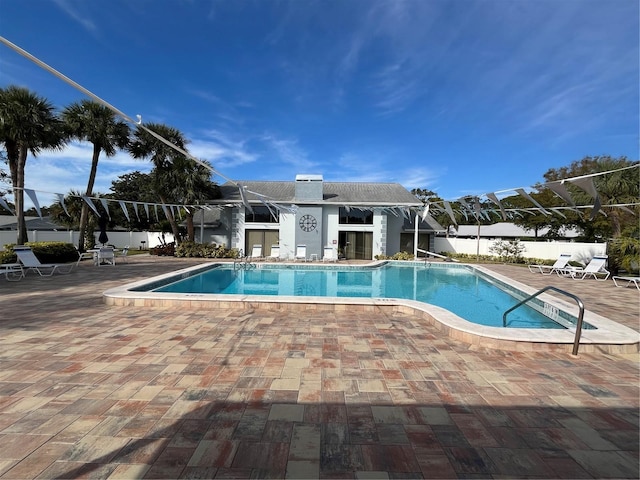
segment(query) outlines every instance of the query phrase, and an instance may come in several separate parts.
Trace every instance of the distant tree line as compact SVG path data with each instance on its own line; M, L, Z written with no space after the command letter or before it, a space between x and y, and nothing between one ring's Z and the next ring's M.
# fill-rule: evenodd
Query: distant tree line
M581 234L576 240L586 242L608 242L608 253L614 270L620 268L630 271L639 271L640 257L640 169L631 167L638 164L638 160L630 160L623 156L616 158L605 156L587 156L564 167L548 169L543 175L544 181L533 185L534 190L529 196L545 209L546 215L526 198L518 194L499 199L502 207L510 213L508 220L530 232L533 239L546 240L563 239L567 230L576 228ZM499 207L489 199L478 198L481 215L469 215L469 210L459 201L450 202L455 221L441 207L444 200L430 189L413 189L412 193L426 204L438 206L432 210L434 218L448 230L451 226L470 223L484 225L504 221ZM551 182L611 171L607 174L593 176L593 183L602 207L592 219L592 209L573 209L551 210L558 207L571 207L565 201L544 185ZM576 205L593 205L593 197L570 182L564 182L565 186ZM467 204L476 199L466 198Z

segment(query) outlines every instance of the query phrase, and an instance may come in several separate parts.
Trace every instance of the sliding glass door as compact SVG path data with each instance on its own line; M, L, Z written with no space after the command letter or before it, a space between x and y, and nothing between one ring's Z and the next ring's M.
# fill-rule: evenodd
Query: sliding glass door
M253 245L262 245L262 252L263 256L269 256L271 253L271 249L272 245L277 245L279 242L279 230L245 230L245 252L248 253L252 252Z
M357 259L370 260L372 259L373 243L373 232L339 232L339 244L340 250L346 259Z

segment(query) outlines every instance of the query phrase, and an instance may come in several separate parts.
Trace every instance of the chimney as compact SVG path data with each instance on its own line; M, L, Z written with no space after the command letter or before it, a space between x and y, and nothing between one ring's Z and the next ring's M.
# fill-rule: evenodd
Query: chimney
M295 201L319 201L323 200L323 175L301 174L297 174L295 182Z

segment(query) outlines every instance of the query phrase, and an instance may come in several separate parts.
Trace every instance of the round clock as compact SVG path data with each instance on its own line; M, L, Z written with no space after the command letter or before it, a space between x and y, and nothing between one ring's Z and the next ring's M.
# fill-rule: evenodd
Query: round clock
M299 225L302 230L306 232L308 232L312 231L316 229L317 223L316 219L311 215L305 215L300 218Z

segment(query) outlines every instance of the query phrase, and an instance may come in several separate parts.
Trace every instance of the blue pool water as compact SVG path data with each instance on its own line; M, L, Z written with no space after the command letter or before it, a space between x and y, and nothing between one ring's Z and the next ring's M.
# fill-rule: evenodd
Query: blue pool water
M235 269L231 264L221 264L184 278L171 278L163 285L153 285L135 290L150 290L158 292L293 296L392 298L410 299L442 307L471 322L488 326L503 327L503 313L526 296L520 292L521 297L515 298L507 291L515 289L503 285L501 289L497 282L473 269L460 265L449 265L406 263L402 262L370 267L362 267L275 265L261 265L254 269ZM564 326L530 307L523 305L508 315L508 328L531 328L562 329ZM559 312L564 323L575 323L575 319L564 312ZM559 314L555 310L556 320Z

